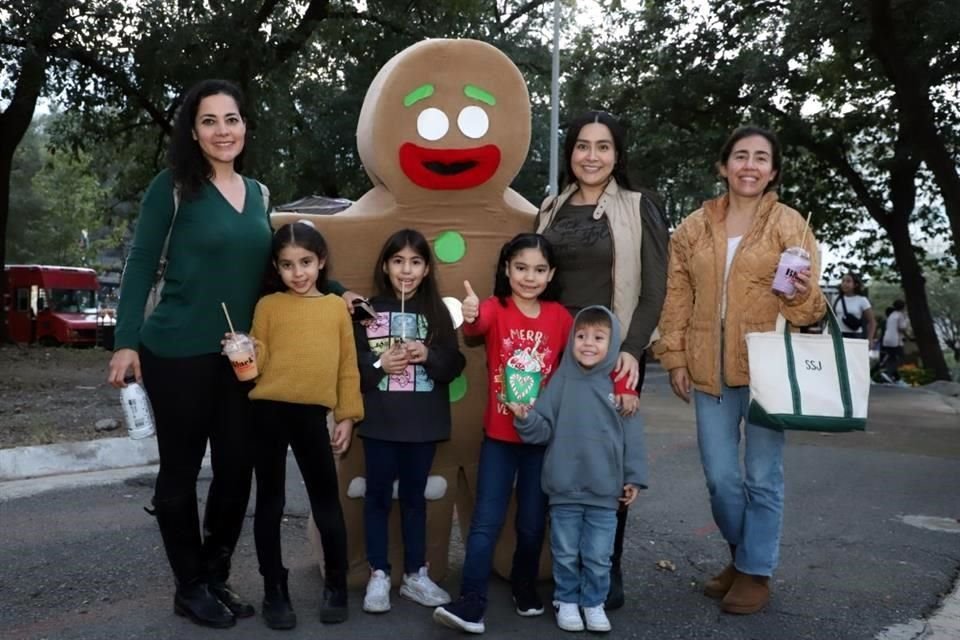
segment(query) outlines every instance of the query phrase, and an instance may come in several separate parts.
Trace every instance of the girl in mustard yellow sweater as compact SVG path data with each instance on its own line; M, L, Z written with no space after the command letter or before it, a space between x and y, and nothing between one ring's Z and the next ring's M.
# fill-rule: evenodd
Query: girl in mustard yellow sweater
M351 317L341 297L320 294L326 275L327 247L322 235L307 221L282 226L274 235L272 246L273 263L286 290L262 297L254 312L252 333L257 342L257 362L260 375L251 393L256 424L256 460L257 496L254 528L256 549L265 590L262 612L268 628L291 629L297 624L287 588L287 571L281 561L280 529L285 501L285 466L288 445L292 448L302 475L314 517L321 535L325 565L325 584L320 616L323 623L343 622L347 617L347 536L339 495L333 453L344 453L349 448L354 423L363 418L363 406ZM326 428L327 412L333 410L336 426L331 439Z

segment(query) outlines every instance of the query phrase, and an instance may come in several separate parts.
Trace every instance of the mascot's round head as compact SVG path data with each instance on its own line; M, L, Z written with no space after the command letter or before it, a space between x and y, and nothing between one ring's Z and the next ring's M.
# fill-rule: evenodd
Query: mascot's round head
M430 196L430 192L445 191L451 196L461 193L475 197L481 192L501 195L519 171L526 157L530 139L530 103L525 81L516 66L496 48L480 41L465 39L433 39L418 43L397 54L379 72L367 92L358 123L358 148L367 173L376 184L383 184L400 203Z

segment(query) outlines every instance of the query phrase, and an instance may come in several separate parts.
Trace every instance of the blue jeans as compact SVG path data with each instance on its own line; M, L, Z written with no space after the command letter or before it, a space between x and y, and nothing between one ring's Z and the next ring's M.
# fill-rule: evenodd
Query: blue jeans
M467 542L460 594L474 593L486 601L487 583L491 572L495 549L506 515L516 479L517 510L515 524L517 541L513 559L511 579L514 583L536 581L545 528L547 500L541 488L540 480L545 446L505 442L485 438L482 444L478 472L476 502Z
M388 559L388 543L389 517L393 500L393 482L398 479L398 496L401 513L401 526L404 548L404 573L416 573L425 563L426 539L426 502L424 491L436 448L436 442L416 443L387 441L369 438L363 438L366 473L366 489L364 501L364 518L365 538L368 562L373 570L382 570L389 575L391 569Z
M749 387L723 387L720 398L699 391L695 392L698 444L715 522L728 543L736 546L735 568L743 573L762 576L771 576L778 563L784 500L783 452L785 440L784 433L752 424L746 421L749 402ZM745 451L743 463L745 474L741 472L739 445L741 437L741 420L744 424Z
M560 602L578 604L583 607L594 607L604 603L609 593L611 560L617 526L617 509L574 504L560 504L550 506L551 545L555 586L554 599Z

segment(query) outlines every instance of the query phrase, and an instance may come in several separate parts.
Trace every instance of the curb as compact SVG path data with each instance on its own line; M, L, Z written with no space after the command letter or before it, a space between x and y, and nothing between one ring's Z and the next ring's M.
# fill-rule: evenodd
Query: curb
M0 482L55 475L89 472L157 464L159 460L156 438L133 440L127 437L118 437L86 441L0 449Z

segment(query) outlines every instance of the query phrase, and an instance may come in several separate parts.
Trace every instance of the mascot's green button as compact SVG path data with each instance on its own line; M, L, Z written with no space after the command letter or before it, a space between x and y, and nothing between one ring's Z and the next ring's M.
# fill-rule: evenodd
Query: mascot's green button
M441 262L448 263L454 263L463 259L466 251L465 241L463 237L460 233L453 231L444 231L438 235L434 242L434 251L437 257Z
M451 403L460 401L466 395L467 389L467 379L465 375L460 375L455 380L450 383L448 388L449 392L449 399Z

